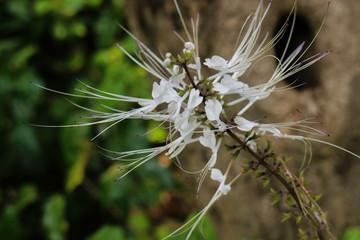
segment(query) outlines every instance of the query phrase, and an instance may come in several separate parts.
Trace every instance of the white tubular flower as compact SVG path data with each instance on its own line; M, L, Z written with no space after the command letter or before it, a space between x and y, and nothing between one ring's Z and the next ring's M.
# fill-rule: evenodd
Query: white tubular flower
M220 115L222 111L222 106L221 102L216 99L210 99L205 102L205 112L208 119L208 120L217 122L217 127L218 127L220 131L224 131L226 128L226 124L220 120Z
M211 179L216 181L221 182L224 180L224 176L220 170L216 168L212 168L211 171L211 176L210 174Z
M178 89L183 90L185 85L186 85L184 81L185 77L185 72L179 73L179 67L176 65L174 65L173 72L174 70L174 75L172 75L169 79L169 81L171 85L171 87ZM177 71L176 75L175 72L175 71Z
M248 120L240 116L238 116L234 118L234 122L235 122L237 127L239 130L247 132L252 130L254 127L258 125L259 124Z
M216 142L216 137L214 131L212 131L208 128L207 128L203 130L203 134L204 135L199 138L199 142L204 146L210 148L212 152L212 156L211 157L203 169L201 170L200 175L198 187L198 191L196 192L199 192L203 182L209 170L214 167L215 163L216 165L218 151L221 145L221 138L219 139L217 143Z
M216 55L211 58L206 58L204 64L205 66L206 64L209 68L217 70L221 72L225 72L226 73L228 69L228 61L227 61L223 58L219 56Z
M216 148L216 138L214 132L209 129L210 128L205 128L203 131L203 137L202 135L199 139L199 142L204 146L210 148L214 153L214 149Z
M212 168L210 177L215 181L216 181L220 182L219 189L222 195L226 195L230 192L231 188L232 187L228 184L225 184L226 176L224 176L220 170L215 168Z
M170 86L169 82L163 79L160 81L160 85L155 82L153 84L152 96L157 104L166 103L170 103L171 101L175 101L179 99L179 96L177 92Z
M191 89L187 105L186 111L191 111L196 107L203 101L203 97L201 96L200 95L200 91L196 89Z
M275 127L267 126L263 124L259 125L255 130L255 132L259 135L265 135L267 131L268 132L273 134L273 136L280 136L282 134L280 130Z
M221 80L220 84L219 82L214 83L214 87L213 89L223 95L227 94L231 94L236 93L242 95L244 95L244 92L248 90L249 89L248 85L231 77L230 75L225 75Z
M208 119L208 120L213 121L217 121L219 120L222 109L222 104L216 99L210 99L205 102L205 109L206 115Z

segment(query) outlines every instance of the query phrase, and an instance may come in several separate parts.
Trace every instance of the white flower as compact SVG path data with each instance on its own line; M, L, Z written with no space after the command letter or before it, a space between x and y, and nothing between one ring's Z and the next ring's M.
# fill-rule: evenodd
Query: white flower
M236 123L237 127L239 130L247 132L252 130L254 127L258 125L259 124L248 120L247 120L244 118L240 116L238 116L234 118L234 122Z
M211 179L216 181L221 182L224 180L224 176L220 170L216 168L212 168L211 171L211 176L210 174Z
M212 168L210 177L214 180L220 182L219 189L222 195L227 195L230 191L231 190L231 186L229 184L225 184L226 176L224 176L220 170L215 168Z
M222 79L220 83L218 82L214 83L214 90L219 92L221 94L225 94L230 93L228 94L237 93L241 95L249 88L248 85L242 82L235 79L228 75L225 75Z
M216 138L214 132L209 129L210 128L205 128L203 131L203 137L202 135L199 139L199 142L204 146L210 148L214 153L214 149L216 148Z
M163 79L162 79L159 84L155 82L153 84L152 96L157 104L166 103L170 103L171 101L175 101L179 99L179 95L178 94L169 84L169 82Z
M182 85L185 85L184 81L185 77L185 72L179 73L178 74L179 70L177 65L174 65L174 75L172 75L169 79L169 81L171 85L171 87L176 88L181 90L183 89ZM175 72L175 71L177 71L176 75Z
M208 120L213 121L217 121L219 120L222 109L222 104L216 99L210 99L205 102L205 109L206 115L208 119Z
M191 111L196 107L203 101L203 97L201 96L200 95L200 91L196 89L191 89L187 105L187 111Z
M209 68L217 70L222 72L226 72L228 69L228 61L227 61L223 58L219 56L216 55L211 58L206 58L205 61L204 65L207 65Z

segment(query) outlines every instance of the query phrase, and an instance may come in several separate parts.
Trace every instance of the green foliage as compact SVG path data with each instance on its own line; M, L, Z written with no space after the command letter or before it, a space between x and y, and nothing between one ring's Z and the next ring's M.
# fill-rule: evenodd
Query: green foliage
M0 216L0 239L22 239L23 237L21 230L21 221L20 221L22 213L25 208L36 200L37 196L36 189L34 185L22 185L15 193L14 192L15 196L13 200L5 206Z
M59 95L49 93L31 84L31 82L56 90L75 93L75 88L84 88L78 80L106 91L140 97L149 97L151 84L144 70L134 64L115 44L117 42L131 53L137 44L122 31L117 22L123 24L124 4L122 0L61 0L57 1L37 0L1 1L0 14L1 26L0 55L0 143L2 147L0 166L0 202L2 206L0 216L0 239L157 239L160 234L173 230L152 219L150 210L160 204L159 196L167 189L177 189L180 185L174 181L170 169L159 165L157 159L153 159L145 166L139 168L130 175L118 182L113 181L123 173L118 169L119 163L106 157L108 153L98 148L97 145L112 150L119 151L144 148L163 140L166 133L160 128L154 129L156 122L125 121L95 139L96 145L88 141L107 126L75 128L34 128L23 123L62 125L85 121L90 114L74 106ZM100 102L69 99L83 106L103 110L102 103L112 108L129 109L134 106L107 101ZM142 134L151 131L148 137ZM166 219L172 216L161 216Z
M350 227L352 228L347 228L343 234L342 235L340 239L341 240L355 240L360 239L360 227Z
M68 227L67 222L65 218L65 214L66 204L64 196L58 194L54 194L47 200L44 206L44 214L42 220L43 226L46 232L47 238L51 240L58 240L65 239L66 232Z
M121 227L106 225L104 225L92 235L86 240L97 240L112 239L121 240L126 239L125 236L124 231Z

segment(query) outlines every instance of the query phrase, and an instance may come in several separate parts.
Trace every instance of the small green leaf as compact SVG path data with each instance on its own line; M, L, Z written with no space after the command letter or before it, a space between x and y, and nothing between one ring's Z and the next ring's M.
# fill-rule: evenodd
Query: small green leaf
M315 202L319 200L322 196L324 194L319 194L315 196L314 199Z
M289 157L283 157L284 164L285 163L286 163L290 161L292 159Z
M307 232L300 228L299 227L298 232L300 240L308 240L308 236Z
M296 218L296 222L297 224L301 222L300 221L302 220L302 215L297 215Z
M304 171L305 170L300 171L298 174L298 178L301 179L303 177Z
M286 221L292 217L292 213L283 213L283 219L280 221L282 222Z
M143 233L147 231L152 226L148 217L144 212L137 210L131 213L129 221L130 227L134 232L138 232Z
M277 191L272 188L270 188L270 194L272 195L273 199L272 203L271 204L273 205L280 201L281 197L278 191Z
M263 187L265 188L270 182L270 178L264 178Z
M65 198L64 196L59 194L54 194L56 195L51 196L46 203L44 209L44 214L42 220L43 227L45 228L48 239L53 240L60 240L65 239L65 235L68 227L68 225L65 218Z
M20 209L24 208L26 206L36 200L37 195L35 186L31 185L23 185L19 190L18 195L18 199L16 203L16 206Z
M85 169L88 162L89 157L88 154L89 151L84 151L80 153L76 160L76 161L71 167L68 173L66 184L65 188L68 193L72 192L75 188L83 182Z
M289 195L286 197L286 202L288 206L292 207L294 204L293 198Z
M87 240L103 240L107 239L112 240L124 240L125 238L124 230L121 228L116 226L104 225L102 227L89 237L88 236Z

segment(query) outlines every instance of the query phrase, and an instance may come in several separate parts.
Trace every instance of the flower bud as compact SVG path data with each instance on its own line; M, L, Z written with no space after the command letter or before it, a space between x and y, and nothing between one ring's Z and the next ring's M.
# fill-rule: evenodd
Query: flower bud
M164 67L169 67L171 64L171 59L170 58L166 58L163 63Z
M179 66L178 65L174 65L173 68L173 74L176 75L179 73Z
M184 45L187 50L194 50L195 49L195 45L191 42L185 42L185 44Z

